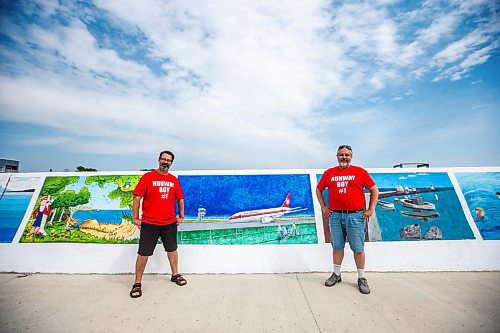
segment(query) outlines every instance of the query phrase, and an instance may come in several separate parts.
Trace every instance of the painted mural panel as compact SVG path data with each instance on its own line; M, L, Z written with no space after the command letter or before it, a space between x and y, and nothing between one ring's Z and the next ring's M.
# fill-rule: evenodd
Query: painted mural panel
M35 205L22 236L19 242L66 242L89 243L137 243L138 235L138 228L132 223L132 192L141 176L139 175L103 175L99 176L73 176L47 177L43 185Z
M380 231L380 240L386 241L407 240L452 240L471 239L475 238L466 218L459 200L447 173L437 173L416 172L412 173L401 173L387 174L377 173L372 175L380 190L379 201L376 208L377 220Z
M179 229L179 242L183 244L218 244L222 245L243 244L313 244L318 242L309 177L309 174L293 174L291 175L255 175L183 176L179 177L185 195L186 211L186 219Z
M475 239L473 233L468 223L455 191L447 173L404 172L400 173L370 173L380 192L379 199L374 216L372 216L368 225L368 231L367 240L371 241L448 240ZM322 175L317 175L318 180Z
M474 221L481 235L484 240L500 240L500 173L496 172L468 172L466 173L457 173L455 174L463 193Z
M212 176L179 176L185 197L185 221L179 228L178 238L179 244L305 244L318 243L310 187L309 174L302 175L256 175ZM22 236L19 242L67 242L90 243L138 243L139 230L133 223L131 210L132 206L133 190L140 179L140 175L102 175L98 176L79 176L47 177L44 183Z
M40 180L40 177L25 177L21 175L6 175L0 175L0 243L8 243L12 242L22 221L33 194L37 185Z

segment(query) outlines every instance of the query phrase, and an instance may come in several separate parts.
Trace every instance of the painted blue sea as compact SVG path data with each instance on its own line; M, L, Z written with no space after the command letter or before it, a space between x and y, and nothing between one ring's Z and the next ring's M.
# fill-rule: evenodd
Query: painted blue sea
M6 191L0 201L0 243L11 243L21 223L32 196L33 192L10 192Z
M406 216L400 213L403 211L411 211L413 210L402 206L401 202L394 202L394 198L400 199L405 197L404 195L383 199L385 201L393 202L396 209L391 211L383 209L379 204L376 208L377 217L383 241L400 241L404 240L400 234L400 230L406 226L412 224L420 224L422 238L431 226L437 226L442 232L442 240L454 240L473 239L475 238L453 188L449 189L442 189L438 192L418 193L425 202L429 202L435 205L435 209L431 213L439 213L439 218L433 219L426 221Z
M431 226L437 226L442 232L442 240L451 240L474 239L474 235L468 223L455 191L447 173L441 172L436 173L418 172L402 172L400 173L372 173L371 177L377 185L381 194L380 200L394 203L394 210L383 209L379 204L376 208L376 212L382 239L384 241L401 241L406 240L400 236L400 230L408 225L420 224L422 239ZM425 201L435 204L435 209L431 212L439 214L439 218L426 221L403 215L400 211L414 211L405 207L399 202L393 200L400 199L417 194ZM384 198L381 193L395 192L398 188L409 193L401 195L391 195ZM318 182L322 175L317 175ZM325 199L327 200L327 191L325 191Z
M127 209L125 210L90 210L78 211L74 213L73 218L78 219L78 222L74 225L78 226L86 220L89 219L94 219L101 223L109 223L120 224L124 215L132 216L132 211Z
M500 173L494 172L477 172L475 173L457 173L456 176L461 188L471 213L482 237L486 240L500 240L500 195L496 195L500 190Z

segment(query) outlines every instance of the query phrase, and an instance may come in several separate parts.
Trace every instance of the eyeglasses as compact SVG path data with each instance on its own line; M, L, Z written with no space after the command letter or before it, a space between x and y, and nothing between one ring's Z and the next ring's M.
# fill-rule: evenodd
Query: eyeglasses
M161 161L172 162L172 160L170 159L162 158L158 159Z
M352 153L352 149L351 146L347 145L340 145L338 148L338 150L344 149L345 148L351 151Z

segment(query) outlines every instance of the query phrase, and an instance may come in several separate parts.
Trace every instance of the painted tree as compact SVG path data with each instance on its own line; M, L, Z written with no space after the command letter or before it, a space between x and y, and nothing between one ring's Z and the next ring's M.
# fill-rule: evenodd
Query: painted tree
M96 182L99 187L104 188L105 185L109 183L113 183L117 185L117 188L110 192L108 196L111 199L120 199L120 207L124 208L125 206L132 210L133 195L133 191L139 181L140 177L139 175L114 175L110 176L92 176L88 177L85 181L86 185L90 185L95 182Z
M83 205L87 204L90 199L90 193L87 187L83 187L77 194L74 190L69 190L62 193L57 197L53 203L54 206L63 208L68 211L69 215L67 219L66 226L65 225L66 230L69 230L69 225L74 213Z
M58 176L56 177L47 177L41 190L39 198L39 201L42 196L56 197L56 199L51 205L51 211L48 218L48 223L52 224L56 215L58 216L62 215L62 208L64 207L58 205L57 200L57 196L69 185L75 183L79 181L80 177L76 176L62 177Z

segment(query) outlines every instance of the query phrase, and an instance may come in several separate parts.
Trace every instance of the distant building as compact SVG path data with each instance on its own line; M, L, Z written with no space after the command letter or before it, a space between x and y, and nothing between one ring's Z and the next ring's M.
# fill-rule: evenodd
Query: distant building
M197 218L198 222L201 222L205 216L206 214L206 209L200 206L198 210L198 214Z
M0 159L0 173L18 173L19 171L19 161L6 159Z

